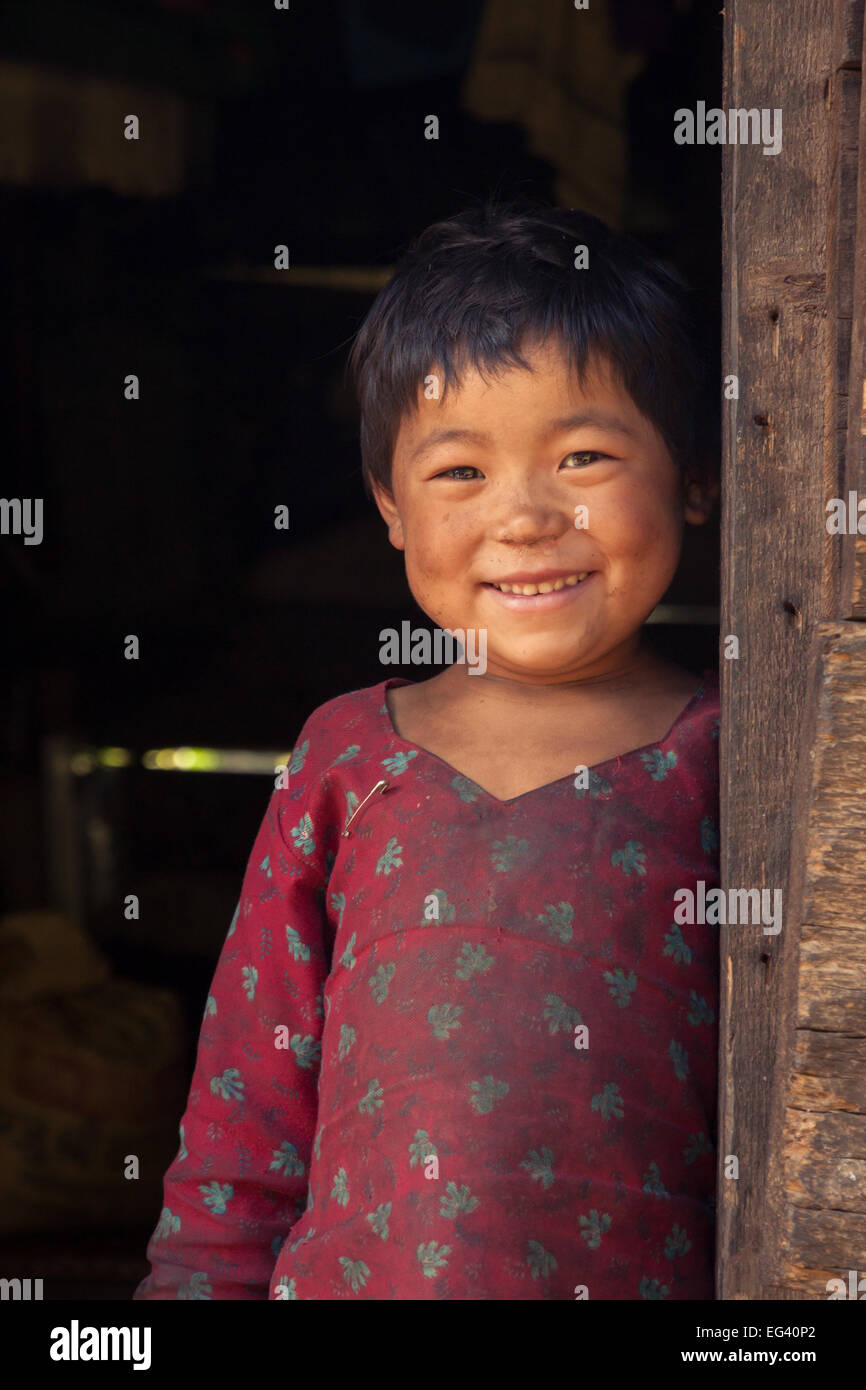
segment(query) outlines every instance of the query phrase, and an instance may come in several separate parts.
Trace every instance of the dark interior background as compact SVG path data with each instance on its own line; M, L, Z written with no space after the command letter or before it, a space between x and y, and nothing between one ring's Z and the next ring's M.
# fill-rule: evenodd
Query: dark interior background
M183 746L286 753L305 718L324 699L380 680L379 628L427 621L411 600L398 554L361 486L356 410L343 378L350 339L403 245L426 225L488 192L531 194L598 213L645 241L698 288L710 324L719 316L719 151L673 145L673 110L720 102L721 22L717 6L694 0L592 0L592 61L551 74L542 41L550 26L585 22L568 0L436 0L435 13L400 0L292 1L291 10L227 0L10 0L0 14L0 424L4 496L44 498L44 542L0 535L5 676L0 693L0 959L3 1054L0 1091L0 1276L44 1278L44 1297L127 1298L147 1271L143 1249L160 1213L162 1174L173 1157L204 999L273 778L270 772L159 772L142 763L148 751ZM684 560L651 638L692 670L717 664L718 524L687 533ZM543 98L560 84L572 127L546 143L519 91ZM469 94L480 68L492 109L502 97L509 119L485 118ZM122 139L123 117L141 112L141 140ZM290 246L291 270L273 271L273 247ZM125 635L140 636L141 659L123 660ZM141 400L124 400L126 374L140 376ZM439 115L440 140L423 140L426 114ZM290 507L290 530L274 531L273 508ZM139 1178L122 1175L128 1154L141 1156ZM140 918L125 918L126 895L139 895Z

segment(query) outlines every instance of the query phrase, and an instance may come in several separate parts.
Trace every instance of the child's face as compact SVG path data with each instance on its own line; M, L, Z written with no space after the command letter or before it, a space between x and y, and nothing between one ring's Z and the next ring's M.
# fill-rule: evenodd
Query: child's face
M679 561L684 520L698 525L709 517L714 493L692 484L687 493L661 436L599 360L580 387L557 343L521 349L532 370L509 369L485 382L476 372L466 372L459 392L452 387L439 399L426 399L420 390L418 410L401 422L394 452L391 493L374 490L393 545L405 551L407 582L421 609L441 628L486 630L488 672L533 683L574 679L619 670L639 650L641 625L666 591ZM542 580L549 571L562 578L590 572L587 579L535 597L498 592L493 582ZM564 417L586 417L569 425Z

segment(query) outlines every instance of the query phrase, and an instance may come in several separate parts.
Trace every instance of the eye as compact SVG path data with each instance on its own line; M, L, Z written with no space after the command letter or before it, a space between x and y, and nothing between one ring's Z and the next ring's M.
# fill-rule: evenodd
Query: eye
M472 466L455 466L436 475L436 477L454 478L458 474L474 473L481 477L480 471Z
M566 456L565 462L569 459L579 459L583 461L582 466L588 466L593 462L608 457L597 451L574 451Z

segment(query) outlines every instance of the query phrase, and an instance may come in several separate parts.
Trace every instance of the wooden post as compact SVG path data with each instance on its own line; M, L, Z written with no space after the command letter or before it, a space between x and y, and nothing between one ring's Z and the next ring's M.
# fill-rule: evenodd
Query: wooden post
M825 504L861 466L851 451L852 432L860 443L866 277L860 243L866 239L866 183L859 125L863 0L727 0L723 106L783 111L783 151L766 157L760 145L726 146L723 152L724 294L723 371L739 378L739 399L725 404L722 563L722 886L783 889L784 919L778 937L748 925L721 926L718 1298L827 1298L826 1280L866 1266L866 833L866 635L853 604L855 540L827 534ZM739 1178L726 1177L726 1156L739 1160ZM738 660L725 650L728 635L739 640Z

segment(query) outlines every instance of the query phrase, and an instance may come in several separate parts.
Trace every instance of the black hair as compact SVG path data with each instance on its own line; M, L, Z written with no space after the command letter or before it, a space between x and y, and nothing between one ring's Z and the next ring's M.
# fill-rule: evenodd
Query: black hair
M595 354L604 355L619 382L660 433L680 471L713 478L718 472L719 391L712 392L710 357L688 289L680 278L629 236L614 232L594 216L525 199L501 201L491 197L425 229L410 245L369 310L355 338L348 364L361 408L360 439L365 490L370 495L373 481L390 491L393 452L401 420L415 409L425 378L435 367L445 375L440 395L470 367L483 377L505 367L529 367L519 350L525 340L559 339L579 380Z

